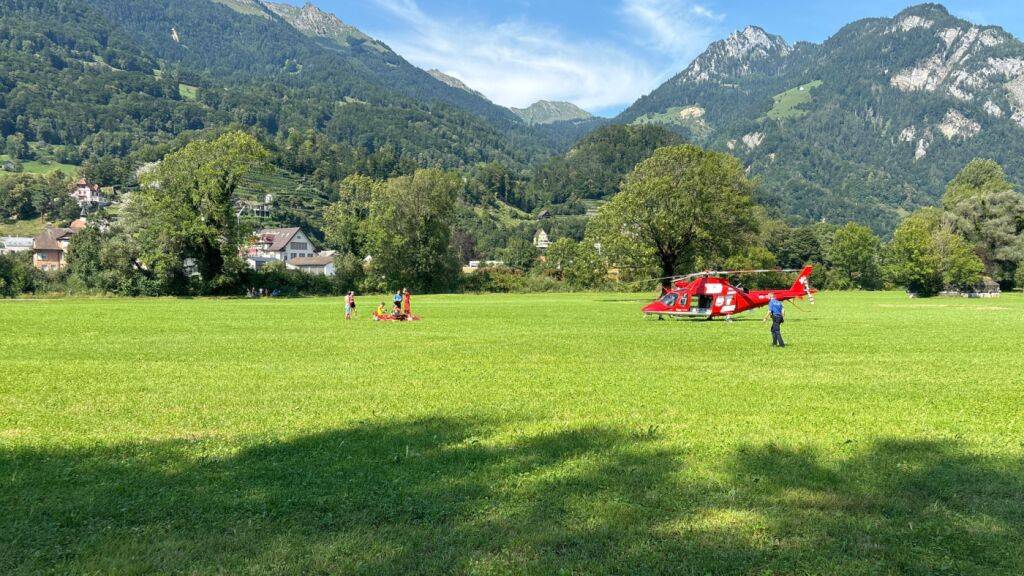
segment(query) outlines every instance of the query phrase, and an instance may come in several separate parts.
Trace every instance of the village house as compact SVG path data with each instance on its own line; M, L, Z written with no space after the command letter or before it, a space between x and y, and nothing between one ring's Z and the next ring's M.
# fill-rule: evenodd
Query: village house
M484 268L496 268L505 266L505 262L494 260L487 261L471 260L467 265L462 267L462 272L465 274L469 274L474 273Z
M31 251L33 246L33 238L29 237L0 237L0 254L11 254Z
M307 235L298 227L292 228L268 228L259 230L255 233L253 242L248 247L245 257L250 267L257 270L270 261L276 261L287 262L297 258L309 258L316 255L313 245Z
M83 229L88 225L86 219L80 218L74 221L66 228L57 228L47 227L38 235L32 239L33 265L38 269L44 271L60 271L66 266L66 254L69 242L72 236Z
M62 270L66 265L66 252L71 236L76 232L70 228L52 228L48 227L33 239L32 247L33 255L33 264L37 269L49 272Z
M533 239L533 243L535 247L541 250L545 250L549 247L551 243L548 234L542 229L538 229Z
M82 178L73 186L70 194L77 202L80 206L84 206L98 205L106 202L101 193L100 187L96 184L90 184L86 179Z
M295 258L290 260L286 263L286 267L291 270L296 270L307 274L333 277L335 273L334 256L330 255L318 255L316 256Z

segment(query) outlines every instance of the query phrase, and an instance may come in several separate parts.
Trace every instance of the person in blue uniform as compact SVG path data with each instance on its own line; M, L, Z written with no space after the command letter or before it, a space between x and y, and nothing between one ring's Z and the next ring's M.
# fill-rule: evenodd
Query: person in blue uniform
M784 310L783 303L777 299L775 294L771 292L768 308L768 314L765 319L772 319L772 325L771 329L772 337L772 347L778 346L782 349L786 346L781 334L781 326L784 322Z

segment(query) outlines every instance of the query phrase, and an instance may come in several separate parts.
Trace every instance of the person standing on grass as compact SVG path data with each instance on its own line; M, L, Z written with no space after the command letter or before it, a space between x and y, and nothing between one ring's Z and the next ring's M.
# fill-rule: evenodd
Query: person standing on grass
M771 329L772 337L772 347L778 346L782 349L786 346L781 334L781 326L784 322L784 310L783 303L777 299L775 294L771 292L768 308L768 313L764 320L772 319L772 325Z
M356 303L355 299L354 292L350 291L346 296L345 303L345 320L351 320L355 316L356 312Z
M403 312L406 317L411 317L411 295L408 289L406 287L403 291L403 297L402 302Z
M399 288L396 292L393 297L393 306L395 314L396 315L400 314L402 305L403 297L402 292Z

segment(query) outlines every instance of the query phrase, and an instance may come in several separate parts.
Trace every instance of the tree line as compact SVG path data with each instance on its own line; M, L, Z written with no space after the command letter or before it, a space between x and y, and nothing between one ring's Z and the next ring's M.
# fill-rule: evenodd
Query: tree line
M45 176L21 174L0 178L0 220L26 220L40 218L50 221L69 221L77 217L81 208L69 194L72 180L59 171Z
M123 294L239 294L270 282L298 293L378 292L406 286L418 292L489 290L625 289L653 286L655 280L707 269L776 269L817 265L816 287L871 290L899 286L926 297L947 288L969 289L988 276L1006 289L1022 286L1024 250L1024 197L1015 191L998 164L989 160L972 161L947 187L941 207L922 209L907 216L887 243L861 223L792 225L775 218L754 201L756 186L736 158L688 144L659 147L627 175L615 195L571 235L561 236L543 253L521 231L509 233L493 252L504 264L464 276L461 267L478 242L468 212L481 210L479 202L505 185L502 176L486 169L479 173L423 169L385 179L352 174L338 184L336 200L322 210L323 246L337 251L335 278L314 280L273 267L260 273L247 269L241 256L254 230L233 213L241 185L253 174L269 170L271 153L255 136L237 131L187 144L141 176L140 186L123 204L117 219L99 213L93 225L72 237L63 279L65 289ZM29 198L27 210L55 210L44 190L67 196L67 183L60 175L8 178L0 187L11 198ZM54 286L54 277L37 283L16 257L4 257L5 294ZM748 288L779 281L769 275L747 280Z

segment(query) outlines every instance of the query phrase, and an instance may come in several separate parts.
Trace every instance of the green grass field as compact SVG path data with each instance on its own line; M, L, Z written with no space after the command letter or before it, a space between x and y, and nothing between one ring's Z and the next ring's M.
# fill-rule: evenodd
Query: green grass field
M76 177L81 167L74 165L64 164L51 160L30 160L26 161L22 161L23 173L46 175L60 170L66 175L72 177ZM3 154L0 157L0 163L4 162L10 159L9 155ZM12 174L6 172L0 171L0 177Z
M680 107L672 107L661 113L651 113L645 114L635 119L631 124L651 124L674 125L689 128L697 137L706 137L711 131L709 126L703 118L703 109L700 116L685 116L681 115L682 112L696 108L692 106Z
M811 101L811 91L816 88L822 85L822 81L817 80L774 96L774 108L767 113L767 117L776 120L781 120L799 118L807 113L798 107Z
M791 346L772 350L767 327L755 315L733 323L641 320L642 295L432 296L413 300L421 323L377 324L367 320L373 300L362 298L362 319L342 322L340 300L78 300L0 301L0 574L818 574L1024 574L1024 297L1009 294L997 300L910 300L899 294L824 293L815 305L792 309L783 330Z
M11 236L32 237L40 233L45 227L47 223L41 218L11 221L0 218L0 236Z
M184 99L192 101L196 100L198 97L199 88L195 86L179 83L178 87L180 96Z

